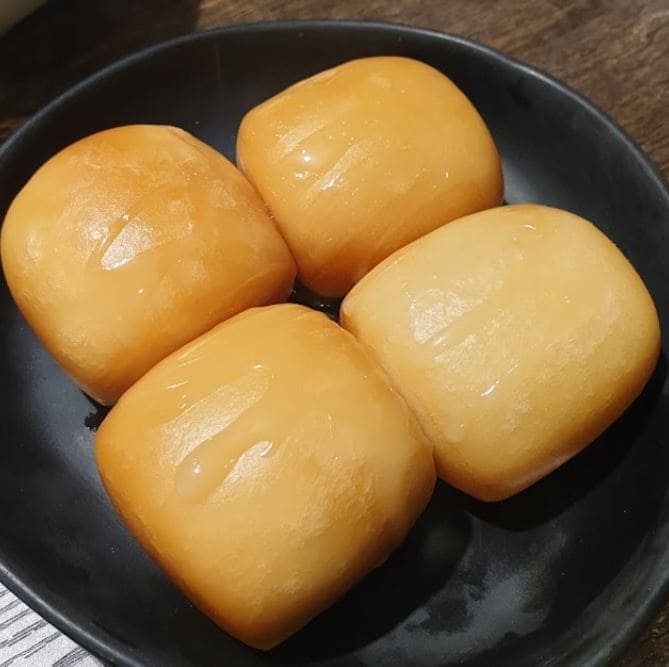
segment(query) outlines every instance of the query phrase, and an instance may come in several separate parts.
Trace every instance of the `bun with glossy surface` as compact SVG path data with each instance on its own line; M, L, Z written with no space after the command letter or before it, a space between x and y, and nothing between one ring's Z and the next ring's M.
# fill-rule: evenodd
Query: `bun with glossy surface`
M94 440L100 474L116 508L140 542L197 606L231 634L254 647L268 649L296 631L380 563L399 544L429 499L435 480L432 452L414 417L381 370L350 335L321 314L294 304L250 310L224 323L162 361L128 391L105 419Z
M507 206L468 216L435 231L389 257L352 290L341 306L342 324L366 346L386 370L417 416L435 447L437 471L449 483L482 500L501 500L527 487L577 453L609 426L639 394L655 366L659 350L659 325L653 302L638 274L614 244L590 223L565 211L536 205Z
M367 272L396 249L453 219L502 203L502 176L500 162L493 140L478 112L461 91L442 73L416 60L397 57L375 57L351 61L306 79L252 109L242 120L237 141L237 162L264 198L298 263L300 280L315 292L327 296L342 296Z
M2 228L2 262L9 289L27 321L60 365L85 391L102 403L110 404L160 359L221 321L250 306L272 303L287 298L295 273L294 261L256 193L240 172L220 154L182 130L168 126L137 126L115 128L89 136L62 150L39 169L13 201Z

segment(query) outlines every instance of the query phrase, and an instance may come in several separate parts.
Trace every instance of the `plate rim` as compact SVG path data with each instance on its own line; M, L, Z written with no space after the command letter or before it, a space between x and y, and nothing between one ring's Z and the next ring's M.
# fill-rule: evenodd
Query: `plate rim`
M539 68L530 65L476 40L453 33L398 22L352 19L287 19L235 23L180 35L140 49L122 57L94 72L61 93L41 108L6 139L0 148L0 169L1 171L25 138L61 105L66 104L90 86L118 71L123 70L157 54L192 43L225 37L229 34L256 32L291 32L309 30L376 30L401 36L409 34L463 47L476 55L512 68L542 82L561 94L567 96L590 115L599 119L610 133L628 149L664 201L664 206L669 210L669 187L658 167L631 135L620 126L615 119L568 84ZM101 659L122 667L146 667L134 654L133 649L103 629L87 629L44 599L34 585L27 583L31 576L7 568L0 545L0 581L15 595L60 631ZM653 582L652 591L633 612L624 626L612 629L606 639L583 651L581 666L586 667L605 667L623 655L667 600L669 593L669 545L662 556L655 560L647 575ZM640 542L634 554L644 545Z

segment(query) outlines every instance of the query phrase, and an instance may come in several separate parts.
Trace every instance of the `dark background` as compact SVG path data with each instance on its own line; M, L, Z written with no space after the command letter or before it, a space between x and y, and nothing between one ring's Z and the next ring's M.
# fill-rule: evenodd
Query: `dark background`
M46 102L90 73L128 53L173 36L232 23L283 18L364 18L390 20L460 34L487 44L562 79L613 117L647 152L666 180L669 176L669 0L429 0L194 0L50 0L44 7L0 39L0 143ZM656 667L669 664L669 603L617 667Z

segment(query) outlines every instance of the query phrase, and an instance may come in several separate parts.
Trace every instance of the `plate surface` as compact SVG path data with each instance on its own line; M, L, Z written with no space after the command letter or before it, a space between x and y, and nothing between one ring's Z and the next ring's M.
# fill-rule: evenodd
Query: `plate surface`
M92 429L102 415L56 366L30 333L2 283L0 290L1 373L0 430L0 579L51 621L105 660L123 666L302 665L479 665L524 667L610 664L649 619L667 593L669 578L669 451L664 442L669 426L669 403L664 354L648 387L630 410L589 449L554 474L514 499L493 505L480 504L442 485L406 542L386 564L298 635L268 655L246 648L217 629L171 586L119 523L98 481L91 452ZM551 78L465 39L399 26L345 22L291 22L240 26L186 37L148 50L109 67L56 100L21 129L0 151L0 216L31 173L58 149L89 133L112 126L138 122L167 123L183 127L232 158L236 129L244 111L292 82L340 62L366 55L397 54L418 58L442 70L466 92L486 119L503 157L507 202L533 201L566 208L593 221L618 244L644 278L656 302L664 331L669 333L669 191L630 139L590 104Z

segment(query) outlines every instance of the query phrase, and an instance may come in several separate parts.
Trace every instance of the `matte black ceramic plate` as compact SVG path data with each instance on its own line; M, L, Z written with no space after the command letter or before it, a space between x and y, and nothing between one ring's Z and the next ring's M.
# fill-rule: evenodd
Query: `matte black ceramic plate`
M525 667L545 665L603 665L614 659L661 603L669 580L669 451L664 442L669 423L665 357L641 398L595 445L534 488L507 502L491 505L477 503L440 484L429 507L406 542L390 560L329 611L281 647L265 655L240 645L199 614L167 581L122 528L100 486L91 454L91 428L99 417L90 402L63 375L28 330L2 284L0 291L2 400L0 404L0 578L52 622L100 656L119 665L181 666L256 665L479 665ZM0 152L0 215L32 172L58 149L86 134L115 125L143 122L178 124L232 157L237 124L245 111L289 83L347 59L374 54L400 54L420 59L444 71L469 95L487 121L503 157L507 202L534 201L566 208L591 219L618 244L643 276L658 306L664 330L668 332L669 248L669 191L630 139L592 106L556 81L483 47L455 37L390 25L321 22L249 25L191 36L145 51L104 70L52 103L13 137Z

